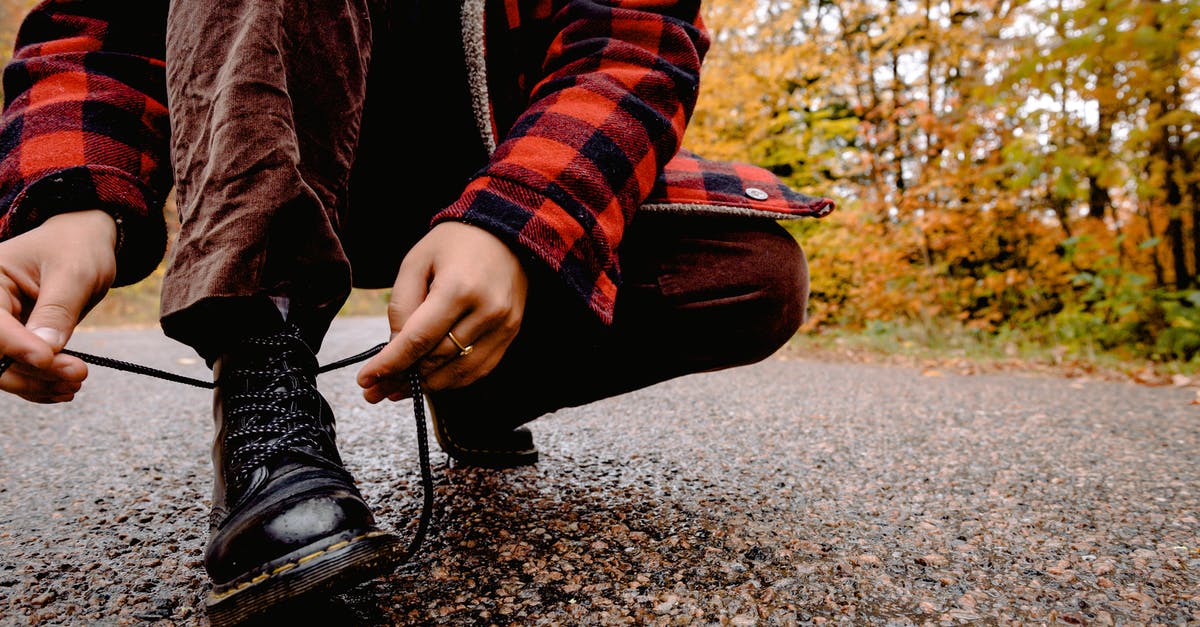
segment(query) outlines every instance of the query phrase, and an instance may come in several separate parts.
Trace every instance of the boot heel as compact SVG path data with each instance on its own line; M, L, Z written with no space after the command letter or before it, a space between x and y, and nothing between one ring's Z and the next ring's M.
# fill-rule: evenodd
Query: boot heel
M523 426L508 431L492 433L482 437L467 437L461 433L455 433L444 421L440 420L432 402L425 397L426 411L431 421L435 438L441 449L459 464L486 468L501 469L535 465L539 459L539 453L532 440L532 435L528 428Z

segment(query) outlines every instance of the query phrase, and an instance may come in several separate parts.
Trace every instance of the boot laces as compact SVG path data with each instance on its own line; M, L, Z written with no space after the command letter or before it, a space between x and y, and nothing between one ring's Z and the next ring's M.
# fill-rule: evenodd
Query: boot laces
M399 559L400 563L410 562L416 554L428 532L433 516L433 482L430 464L424 400L420 376L414 369L408 372L413 398L413 410L417 434L419 470L423 496L417 528L404 555ZM91 364L205 389L211 389L216 386L213 382L180 375L139 364L67 349L63 349L62 353L72 355ZM316 374L332 371L368 359L381 351L387 343L380 343L367 350L317 368ZM14 362L10 357L0 357L0 376ZM304 380L312 380L311 376L302 371ZM315 380L311 388L315 394Z
M270 356L261 368L234 368L221 376L252 383L247 391L229 395L226 399L226 416L232 426L225 435L230 453L229 465L235 484L243 484L254 471L288 455L302 452L317 461L340 463L332 446L332 427L321 424L324 402L316 388L314 375L302 366L305 356L297 344L302 341L294 330L289 329L266 337L249 339L246 343L262 347Z

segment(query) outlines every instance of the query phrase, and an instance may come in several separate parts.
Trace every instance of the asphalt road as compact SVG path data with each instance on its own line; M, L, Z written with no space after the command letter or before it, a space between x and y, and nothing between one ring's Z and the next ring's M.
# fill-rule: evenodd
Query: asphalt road
M584 407L563 410L532 423L543 460L534 468L493 471L449 467L434 444L437 513L432 533L417 560L387 577L316 607L305 618L366 625L417 624L887 624L1200 624L1200 407L1195 390L1015 375L927 376L914 369L773 358L753 366L687 377ZM201 564L209 496L210 392L95 367L88 385L72 405L38 406L0 397L0 624L206 624L201 603L207 585ZM320 384L338 414L342 452L384 525L411 534L420 500L411 403L372 407L359 400L353 367L321 376ZM206 371L186 349L150 329L79 332L70 346L202 378ZM338 319L321 356L322 363L366 349L387 335L383 319Z

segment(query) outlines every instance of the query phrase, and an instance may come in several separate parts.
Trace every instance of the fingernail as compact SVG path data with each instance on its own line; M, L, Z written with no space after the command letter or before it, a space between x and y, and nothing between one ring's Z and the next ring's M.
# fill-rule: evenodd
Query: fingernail
M46 327L39 327L30 331L41 338L53 347L60 347L63 343L63 335L60 331Z

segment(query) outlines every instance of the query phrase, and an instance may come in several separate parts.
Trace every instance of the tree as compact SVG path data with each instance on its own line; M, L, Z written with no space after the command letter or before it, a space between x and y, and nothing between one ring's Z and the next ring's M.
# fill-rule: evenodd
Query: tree
M1200 257L1200 174L1194 164L1200 155L1200 98L1197 94L1200 0L708 0L706 17L717 38L702 80L702 95L687 141L700 152L757 162L814 193L836 196L842 210L817 226L803 222L797 229L813 246L815 319L856 326L872 318L946 319L984 330L1001 327L1058 328L1063 316L1090 316L1104 325L1123 319L1147 348L1170 321L1163 302L1184 302L1165 290L1192 289Z

